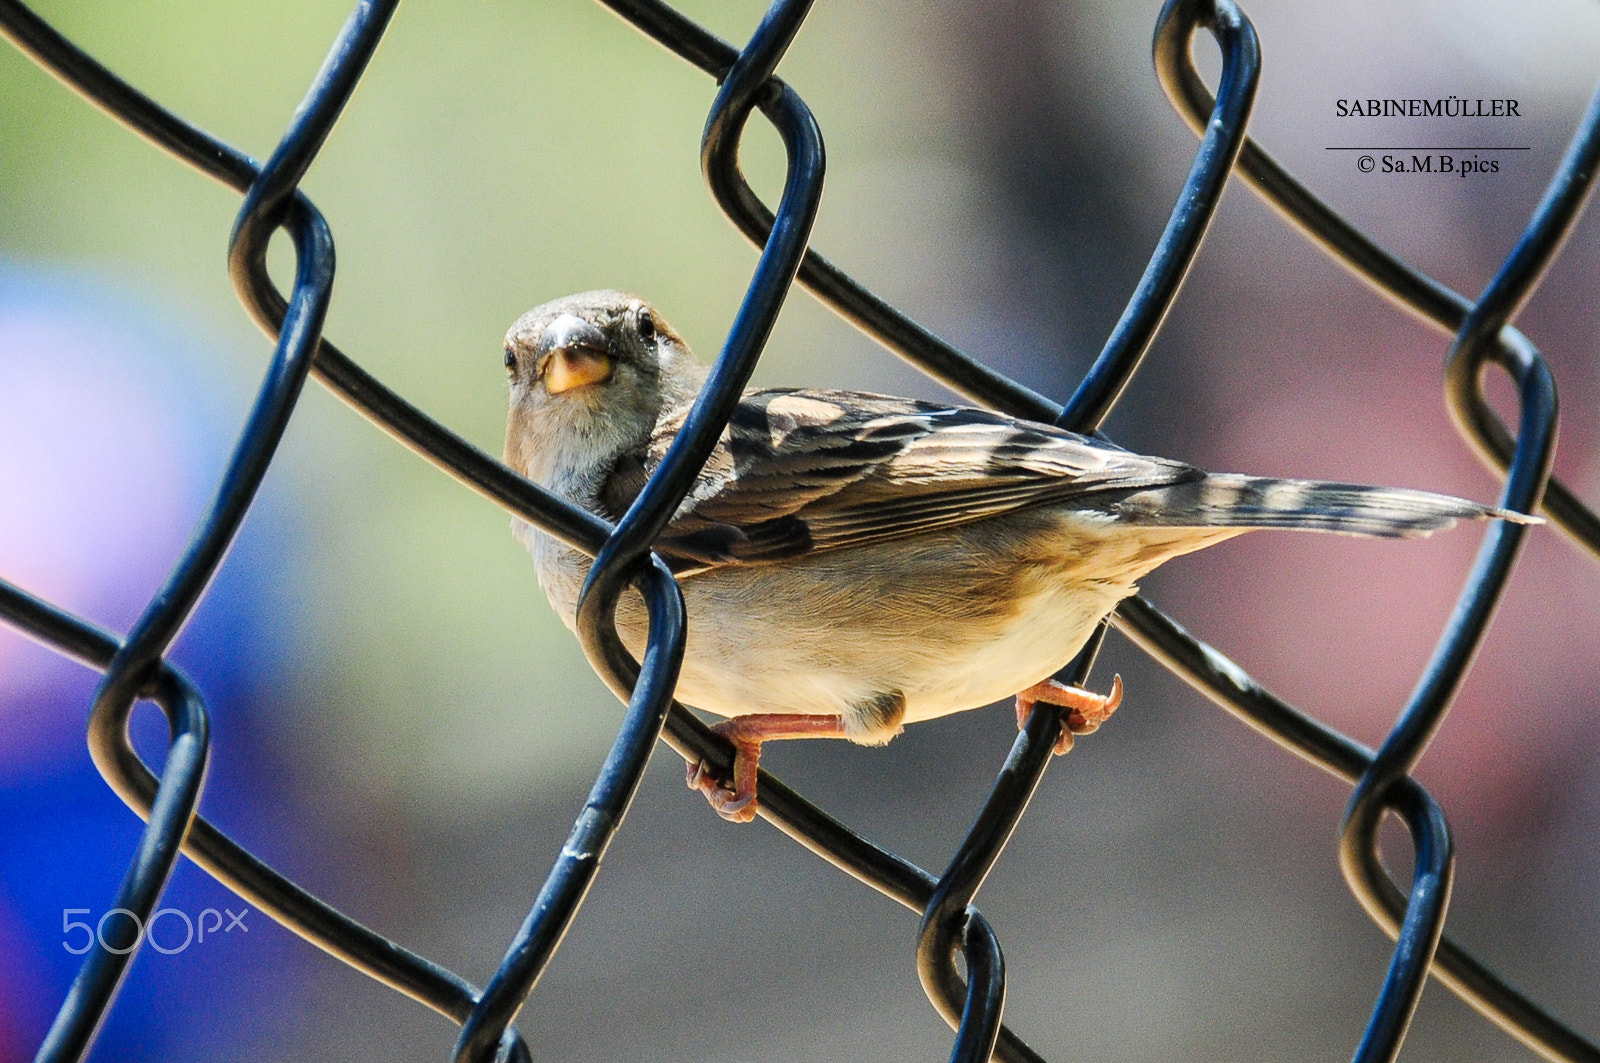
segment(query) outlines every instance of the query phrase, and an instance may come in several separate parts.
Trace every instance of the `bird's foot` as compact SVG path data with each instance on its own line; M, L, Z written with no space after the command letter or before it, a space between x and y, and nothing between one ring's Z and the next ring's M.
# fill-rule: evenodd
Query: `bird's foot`
M686 782L690 789L701 791L718 815L731 822L751 822L756 816L756 782L759 767L760 741L741 740L728 733L734 720L715 725L712 729L730 741L734 747L732 789L722 783L703 759L688 765Z
M1034 705L1041 702L1066 709L1055 745L1056 754L1065 754L1073 747L1074 736L1092 733L1112 714L1121 702L1123 691L1120 675L1115 675L1109 694L1101 695L1051 679L1044 680L1016 695L1015 706L1019 731L1023 728Z
M732 822L750 822L757 814L757 786L761 745L766 741L799 738L846 738L841 715L753 714L731 718L710 728L731 743L734 749L731 784L720 779L704 761L697 761L687 766L687 782L688 788L702 792L719 816Z

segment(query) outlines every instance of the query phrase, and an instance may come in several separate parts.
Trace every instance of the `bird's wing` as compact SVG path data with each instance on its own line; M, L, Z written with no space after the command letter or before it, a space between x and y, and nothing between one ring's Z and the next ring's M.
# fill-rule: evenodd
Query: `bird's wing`
M979 410L881 396L821 390L775 390L750 393L743 399L701 476L655 547L680 574L731 564L773 563L812 552L897 539L1030 506L1078 501L1097 511L1132 492L1202 478L1202 472L1182 463L1141 456L1055 428ZM614 518L627 508L682 426L686 408L664 414L646 451L620 460L601 492L602 505Z

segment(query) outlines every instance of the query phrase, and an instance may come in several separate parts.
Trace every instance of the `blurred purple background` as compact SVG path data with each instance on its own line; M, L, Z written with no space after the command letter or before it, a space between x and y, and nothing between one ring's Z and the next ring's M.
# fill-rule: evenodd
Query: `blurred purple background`
M127 631L174 562L211 489L232 440L194 340L105 284L14 268L0 274L0 493L9 501L0 539L7 579L105 628ZM101 780L84 747L86 712L97 676L5 627L0 630L0 821L7 825L0 856L0 1023L7 1059L29 1059L79 964L89 932L66 923L101 924L143 827ZM207 793L204 810L245 833L257 833L287 817L292 797L271 782L278 768L270 716L285 705L286 656L297 595L280 581L285 554L273 541L291 534L293 518L269 495L173 656L204 692L218 735L211 772L234 781ZM223 911L249 907L184 860L164 895L154 939L163 950L143 948L100 1040L106 1058L158 1060L183 1054L185 1042L226 1036L248 1047L282 1030L281 1018L252 1007L232 992L241 972L263 964L249 981L298 983L306 958L257 912L226 933ZM135 739L156 764L162 757L167 730L159 712L146 704L135 713Z

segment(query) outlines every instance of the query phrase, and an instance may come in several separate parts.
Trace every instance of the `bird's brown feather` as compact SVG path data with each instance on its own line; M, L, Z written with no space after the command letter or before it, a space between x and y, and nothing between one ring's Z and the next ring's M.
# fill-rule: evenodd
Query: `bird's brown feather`
M889 541L984 519L1029 506L1082 501L1086 509L1099 509L1130 493L1200 478L1203 473L1183 463L1140 456L1057 429L1024 423L986 411L859 393L783 389L750 393L744 398L700 478L655 547L680 575L728 564L772 563L807 553ZM617 514L626 509L678 433L687 411L679 408L662 415L644 454L623 455L602 488L601 499Z

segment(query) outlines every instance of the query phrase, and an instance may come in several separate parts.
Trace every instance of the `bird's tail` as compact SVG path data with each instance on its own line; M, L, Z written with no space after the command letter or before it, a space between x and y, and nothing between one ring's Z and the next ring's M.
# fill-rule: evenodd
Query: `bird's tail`
M1134 492L1109 507L1119 521L1144 526L1203 527L1254 529L1289 528L1388 538L1419 537L1453 526L1460 519L1500 518L1524 524L1542 523L1542 519L1445 495L1416 490L1308 480L1266 478L1232 474L1209 474L1200 478Z

